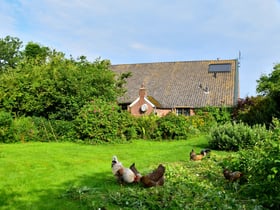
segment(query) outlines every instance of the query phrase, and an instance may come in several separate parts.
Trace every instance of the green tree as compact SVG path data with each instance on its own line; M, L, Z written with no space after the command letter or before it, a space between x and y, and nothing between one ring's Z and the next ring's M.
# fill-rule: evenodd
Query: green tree
M4 38L0 39L0 70L1 72L9 67L15 68L21 57L21 52L20 50L22 46L22 43L19 38L15 37L7 36Z
M265 74L261 76L259 80L257 80L258 85L257 86L257 92L265 96L274 96L272 97L278 96L279 98L280 92L280 64L278 64L274 66L272 73L265 75Z
M0 87L0 109L14 113L18 116L38 116L50 119L73 120L79 112L80 108L94 97L103 97L110 101L116 101L119 94L123 92L122 88L116 85L116 76L110 69L110 61L97 59L93 62L89 62L84 58L76 60L70 59L66 59L63 54L53 51L48 57L47 62L39 65L24 58L14 71L8 71L0 75L1 84Z
M262 75L259 80L257 80L258 85L257 86L257 92L270 99L272 103L270 103L268 104L269 108L271 111L270 115L272 120L272 116L280 118L280 115L278 107L280 106L280 64L276 64L273 69L273 70L270 74L266 75Z
M50 49L47 47L42 46L39 44L33 42L29 42L25 47L25 48L23 52L24 56L29 59L36 59L43 63L47 61L46 60L47 57L50 53Z

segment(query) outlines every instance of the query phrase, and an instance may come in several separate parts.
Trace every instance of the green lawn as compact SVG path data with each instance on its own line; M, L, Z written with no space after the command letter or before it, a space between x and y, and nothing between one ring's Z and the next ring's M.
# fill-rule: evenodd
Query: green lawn
M64 209L83 209L82 203L63 196L66 191L72 187L78 186L87 186L105 193L109 190L116 190L120 187L116 182L111 171L111 157L116 154L124 166L128 166L135 161L137 169L144 173L148 172L153 168L162 163L166 165L177 162L189 162L189 153L192 148L198 151L207 146L207 139L203 137L184 141L168 141L157 142L140 140L125 144L103 145L87 145L71 143L67 142L63 143L35 143L13 144L0 144L0 209ZM225 155L221 151L214 154Z

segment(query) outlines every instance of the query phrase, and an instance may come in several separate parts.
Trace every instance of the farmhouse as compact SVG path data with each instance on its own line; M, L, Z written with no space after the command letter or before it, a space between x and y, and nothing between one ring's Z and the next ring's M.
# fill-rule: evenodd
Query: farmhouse
M238 59L218 60L187 61L173 62L141 63L142 64L128 64L112 65L111 70L118 74L131 72L132 76L128 78L126 86L127 91L125 95L119 99L119 103L123 108L128 110L133 114L137 116L146 115L153 112L162 117L172 110L178 114L193 115L196 108L201 108L206 106L227 107L231 107L235 105L239 97L239 75L238 68L239 66Z

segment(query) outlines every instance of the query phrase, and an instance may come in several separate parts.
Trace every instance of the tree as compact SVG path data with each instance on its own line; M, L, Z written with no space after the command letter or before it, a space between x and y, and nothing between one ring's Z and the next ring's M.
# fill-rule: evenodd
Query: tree
M17 64L21 57L21 53L20 49L22 46L22 42L16 37L6 36L5 38L1 39L0 40L0 71L2 72L9 67L15 68Z
M262 75L258 81L257 79L258 84L257 88L257 92L263 95L267 95L275 97L280 95L280 64L278 64L274 66L272 73L271 73L268 75Z
M274 106L271 108L272 104L270 103L269 105L272 111L271 116L280 117L280 112L279 114L278 108L280 105L280 64L276 64L273 69L272 73L271 73L268 75L262 75L259 80L257 80L258 85L257 86L257 92L268 98L272 101Z
M28 42L28 43L25 47L24 51L23 52L24 56L28 59L35 59L40 60L38 61L42 63L46 62L46 59L47 57L50 53L50 49L47 47L42 46L39 44L32 42Z
M73 120L76 116L83 105L95 98L102 97L109 101L116 101L118 96L123 92L122 87L119 87L120 82L117 82L115 73L110 70L110 62L107 60L102 60L98 59L93 62L88 62L84 56L81 60L66 59L63 54L53 51L48 57L47 62L39 65L35 62L31 62L27 59L23 59L20 64L12 71L8 71L0 75L0 109L14 113L18 116L37 116L44 117L48 119Z

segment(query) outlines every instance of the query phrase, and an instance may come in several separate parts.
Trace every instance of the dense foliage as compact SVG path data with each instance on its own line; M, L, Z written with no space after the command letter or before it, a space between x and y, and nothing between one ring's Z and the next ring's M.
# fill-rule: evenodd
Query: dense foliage
M266 137L264 141L257 142L253 148L239 151L234 157L230 157L223 162L224 166L232 169L233 170L239 170L244 172L247 181L246 185L240 190L240 194L249 198L254 199L259 199L264 207L271 209L280 209L280 196L279 192L280 186L280 124L279 120L274 119L270 132Z
M61 55L55 53L49 57L49 62L38 66L29 61L23 61L16 69L10 70L0 75L1 84L0 87L0 108L9 112L15 113L18 116L33 116L44 117L48 119L71 120L76 117L81 107L88 101L97 96L103 96L109 100L115 100L118 93L115 86L115 75L109 69L110 62L97 60L92 63L83 60L79 61L71 61L65 58Z
M233 111L233 116L234 120L239 121L241 121L247 124L252 126L258 124L265 124L268 128L272 120L273 116L277 115L276 114L276 102L269 97L257 96L255 97L247 97L244 99L240 99L235 107Z
M246 149L251 148L256 145L256 144L265 140L268 134L268 131L267 131L265 126L255 125L252 127L247 125L242 122L238 123L232 122L234 123L228 122L226 123L213 128L210 133L209 147L213 149L220 150L233 151L237 151L241 149Z
M273 117L280 118L280 114L279 110L280 104L280 64L276 64L273 69L271 73L267 75L262 75L259 80L257 80L258 85L256 89L259 95L255 97L247 97L244 99L240 99L234 110L233 115L235 120L241 120L246 123L250 125L259 124L264 124L268 127L272 121Z
M117 142L120 140L129 140L137 135L135 133L131 128L133 125L133 121L129 117L128 113L126 114L120 111L120 108L116 102L110 102L105 100L101 98L96 98L85 105L81 110L74 122L77 131L78 139L86 141L92 143L113 142Z
M0 73L4 72L7 68L12 68L16 67L17 64L21 58L21 54L22 54L20 50L22 46L22 41L20 41L20 39L16 37L6 36L5 38L1 38L0 41Z

